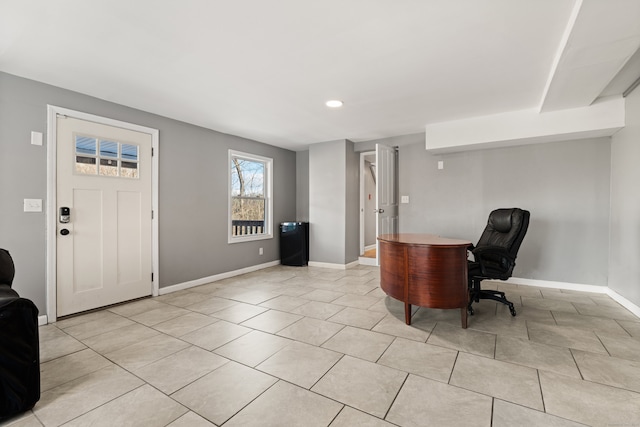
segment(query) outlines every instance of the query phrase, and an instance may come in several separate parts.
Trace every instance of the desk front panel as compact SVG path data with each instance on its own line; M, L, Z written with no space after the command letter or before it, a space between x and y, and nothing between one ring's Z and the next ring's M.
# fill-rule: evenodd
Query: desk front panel
M467 254L466 247L408 246L407 251L408 281L408 297L407 301L411 304L425 307L446 309L466 307L468 296L467 271Z
M380 253L381 287L385 293L392 297L409 304L432 308L440 308L445 309L466 307L468 299L467 268L467 251L465 245L456 246L442 245L421 245L397 243L385 241L380 241Z
M381 288L386 294L401 301L405 301L408 297L407 289L405 285L407 278L408 269L406 267L406 245L381 241L379 242L380 262Z

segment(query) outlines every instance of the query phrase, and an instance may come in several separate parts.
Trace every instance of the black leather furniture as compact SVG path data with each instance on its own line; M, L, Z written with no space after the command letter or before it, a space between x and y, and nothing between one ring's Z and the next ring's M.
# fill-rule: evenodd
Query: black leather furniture
M31 409L40 398L40 379L38 325L38 310L32 301L19 297L18 293L11 288L15 271L13 261L8 251L0 248L0 421L25 411Z
M473 302L477 302L481 299L491 299L507 305L513 317L517 314L512 302L507 300L504 292L492 290L481 290L481 282L486 279L492 279L505 280L511 277L515 264L516 257L529 225L530 212L517 208L497 209L490 213L487 225L476 246L472 246L470 250L474 256L474 261L468 261L469 299L468 312L474 314L472 306Z

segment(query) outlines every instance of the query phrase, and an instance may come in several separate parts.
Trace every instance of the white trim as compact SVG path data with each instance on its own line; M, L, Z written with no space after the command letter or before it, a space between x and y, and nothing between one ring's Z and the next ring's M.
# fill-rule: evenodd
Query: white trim
M360 265L377 266L377 263L375 258L363 257L359 257L359 263Z
M640 306L637 305L619 294L608 286L602 286L561 282L538 280L534 279L514 278L512 277L506 281L508 283L517 284L519 285L561 289L578 291L605 294L609 296L636 316L640 318Z
M159 130L147 128L151 130L152 142L152 156L151 160L152 164L152 209L153 213L152 222L152 271L153 275L152 288L152 296L158 296L159 294L159 235L159 176Z
M359 260L355 260L355 261L349 263L345 265L345 269L353 268L358 266L359 264Z
M227 167L228 181L227 189L228 191L228 215L227 219L228 233L228 243L233 244L242 242L272 239L274 235L273 210L273 159L271 158L230 149L229 148L228 153ZM232 156L241 157L258 162L265 163L265 168L266 182L264 183L265 197L264 196L267 207L265 214L265 224L266 232L262 234L240 236L232 237L232 228L231 175L231 162Z
M57 318L57 275L56 229L56 223L57 217L56 212L57 199L56 201L57 178L57 120L56 115L59 109L47 104L47 193L46 216L46 299L47 318L53 321Z
M365 247L365 208L366 204L365 193L365 157L376 154L375 151L360 152L360 178L359 182L360 194L360 225L359 229L360 253L363 254L365 250L371 249L369 246ZM377 246L377 243L372 246Z
M531 279L517 278L513 277L504 282L519 285L561 289L606 294L635 315L640 318L640 307L606 286L601 286ZM274 261L237 270L223 273L207 277L162 288L159 291L159 295L163 295L225 279L275 266L280 265L280 260ZM345 270L356 265L373 265L362 261L373 259L360 258L358 262L350 263L346 265L339 264L315 262L310 261L309 266L314 267L338 269ZM38 318L38 326L46 325L48 321L47 315L41 315Z
M373 244L371 245L365 246L365 251L373 249L376 249L377 248L377 244Z
M504 282L520 285L562 289L596 293L606 293L607 286L602 286L583 284L563 282L550 281L533 279L529 279L512 277Z
M327 263L323 262L309 261L308 266L311 267L326 268L333 269L346 270L346 269L354 267L360 264L358 260L352 262L347 264Z
M55 322L57 318L57 282L56 265L57 261L56 250L56 234L57 230L56 223L57 218L56 207L57 203L56 196L57 182L56 178L57 154L57 118L58 114L78 119L148 134L152 137L152 147L154 154L151 159L152 165L152 209L154 213L152 221L152 271L154 275L151 292L153 296L157 296L159 288L159 220L158 188L159 168L159 130L135 124L99 116L52 105L47 105L47 189L46 222L46 245L47 249L46 260L46 296L47 320Z
M610 297L620 304L640 319L640 307L619 294L615 291L607 287L606 292Z
M207 277L160 288L160 295L164 295L170 293L206 284L228 278L248 273L275 266L280 265L280 260L252 266Z
M364 171L365 153L361 152L359 162L359 195L360 193L359 201L359 205L360 210L359 217L359 246L360 254L363 254L365 250L365 226L364 222L365 218L364 206L365 208L364 193L365 182Z
M610 136L625 126L625 98L617 95L603 98L587 106L578 107L539 113L537 108L533 108L429 124L425 128L425 145L428 153L447 153L514 146Z

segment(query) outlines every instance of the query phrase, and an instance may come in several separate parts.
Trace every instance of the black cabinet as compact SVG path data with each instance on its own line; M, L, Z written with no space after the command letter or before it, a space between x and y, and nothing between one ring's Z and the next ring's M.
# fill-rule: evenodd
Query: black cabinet
M308 265L309 257L309 222L285 222L280 224L280 257L282 265L297 266L303 266Z

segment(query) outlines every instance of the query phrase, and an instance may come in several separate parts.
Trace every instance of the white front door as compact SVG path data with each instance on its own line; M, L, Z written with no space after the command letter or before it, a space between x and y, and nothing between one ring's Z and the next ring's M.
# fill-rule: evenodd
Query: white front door
M377 171L376 190L377 195L376 204L377 219L376 236L383 234L391 234L398 233L398 199L397 180L398 168L397 151L395 148L376 143L376 167Z
M56 249L57 289L57 316L63 316L145 296L152 294L152 187L151 156L152 138L150 134L63 116L57 116L57 159L56 168L57 234ZM65 208L68 208L68 217L64 218Z

